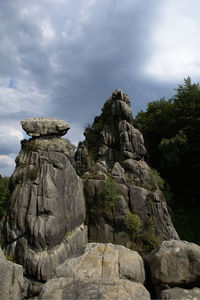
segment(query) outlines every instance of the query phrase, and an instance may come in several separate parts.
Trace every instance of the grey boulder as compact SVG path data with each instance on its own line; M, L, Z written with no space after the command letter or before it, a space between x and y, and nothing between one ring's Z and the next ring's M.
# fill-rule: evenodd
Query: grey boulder
M0 248L0 299L4 299L13 300L22 299L23 297L24 284L23 273L23 267L6 259L4 255L2 250Z
M29 136L35 137L52 135L61 136L65 135L70 128L70 125L64 121L53 118L30 118L20 122L23 128Z
M75 258L68 259L61 265L57 267L55 273L56 277L49 281L44 285L39 297L39 299L122 299L142 299L146 300L150 299L150 295L143 285L145 279L145 275L143 261L139 254L122 246L110 244L100 244L92 243L87 245L85 252L82 256Z
M45 284L45 289L42 290L38 299L62 299L79 300L96 299L119 300L125 299L138 300L150 300L150 296L148 292L142 284L133 282L127 280L119 279L110 280L110 279L103 280L103 279L96 280L90 279L81 279L65 278L61 277L55 281L56 280L51 280Z
M171 287L195 286L200 279L200 246L186 241L174 240L167 241L163 241L160 246L145 257L145 259L150 271L152 283L154 285L157 295L159 295L160 291L164 289Z
M170 299L168 300L173 299L192 300L200 300L200 289L196 287L192 289L185 289L177 287L171 289L167 289L163 291L162 291L161 295L161 299L166 299L164 300Z

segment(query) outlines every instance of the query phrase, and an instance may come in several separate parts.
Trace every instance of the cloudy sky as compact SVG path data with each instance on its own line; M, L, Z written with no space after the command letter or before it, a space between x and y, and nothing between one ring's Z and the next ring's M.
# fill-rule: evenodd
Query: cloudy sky
M190 76L193 82L200 82L200 0L46 0L0 0L0 171L1 175L10 175L15 166L14 160L20 149L20 140L24 138L25 134L21 128L19 121L26 118L46 116L63 119L71 124L71 128L67 136L76 145L83 137L84 126L92 121L95 116L100 114L102 106L114 89L121 88L130 96L133 114L145 109L148 101L159 100L163 95L167 99L173 95L178 84L182 84L185 77Z

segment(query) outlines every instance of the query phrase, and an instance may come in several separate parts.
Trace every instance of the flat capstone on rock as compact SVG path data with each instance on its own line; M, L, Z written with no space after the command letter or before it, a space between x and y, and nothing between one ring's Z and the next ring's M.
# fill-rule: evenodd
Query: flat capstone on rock
M62 136L66 134L70 128L70 125L66 122L62 120L51 118L42 117L40 118L32 118L26 119L20 122L23 128L29 136L33 137L48 136Z

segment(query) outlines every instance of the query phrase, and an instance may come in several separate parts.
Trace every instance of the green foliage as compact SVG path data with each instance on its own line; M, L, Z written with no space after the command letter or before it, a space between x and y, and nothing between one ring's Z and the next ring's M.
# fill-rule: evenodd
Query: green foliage
M200 132L200 88L199 84L192 83L189 76L183 84L178 86L176 93L172 98L166 101L164 98L158 101L149 102L147 112L142 112L137 115L134 121L134 126L138 128L143 134L148 153L147 158L148 162L154 169L158 170L161 175L170 186L173 197L171 200L172 209L177 209L176 202L181 206L187 205L188 200L193 199L193 206L199 207L199 190L200 158L200 144L199 140ZM164 193L167 185L165 184L164 189Z
M16 179L16 184L19 184L23 182L25 173L24 170L20 170L20 172L18 172L18 175Z
M168 170L172 168L180 163L180 158L185 150L186 152L188 140L186 134L182 131L184 130L179 130L177 134L173 137L169 139L165 138L163 138L158 146L158 151L163 154L162 155L163 159L161 163L160 164L162 169Z
M71 221L70 220L70 216L68 215L65 217L67 222Z
M150 168L149 172L149 176L148 181L151 186L152 186L153 190L156 190L158 186L161 190L162 190L164 186L164 180L160 175L158 171L152 168Z
M157 170L150 168L149 171L149 175L147 179L144 183L141 184L141 187L143 187L149 190L154 191L156 191L159 187L161 191L162 190L164 189L165 182L163 178L162 178Z
M9 187L9 178L7 177L2 177L0 174L0 220L1 220L4 214L5 213L9 198L10 194Z
M117 196L117 192L116 183L111 177L107 177L105 183L106 181L106 186L104 198L104 204L109 207L113 208L115 205L115 200Z
M36 168L30 169L29 168L28 172L27 176L29 180L34 181L38 176L39 172L39 168L38 167L34 167Z
M98 242L92 239L88 239L88 243L95 243Z
M161 236L155 234L155 230L153 220L152 218L149 218L144 225L144 230L142 235L142 239L144 247L145 252L148 253L159 246L163 239Z
M70 236L72 232L73 231L68 230L67 232L66 230L65 236Z
M132 249L137 251L143 256L147 254L154 249L161 243L162 239L161 237L155 234L154 224L152 218L149 218L144 224L138 215L130 212L128 212L125 219L125 225L128 230L130 233L132 238L131 243L131 247Z
M16 257L14 256L8 255L7 254L6 259L14 263L16 263Z
M32 152L37 151L37 145L35 141L35 140L32 139L28 140L25 139L21 141L22 148L26 150L27 151L28 151Z
M199 207L197 207L190 202L186 204L181 206L181 207L177 205L174 209L174 218L173 216L174 222L175 228L176 228L179 234L180 239L182 240L186 240L190 242L194 242L194 240L196 244L200 245L200 233L199 229L200 223L200 211Z
M143 225L142 221L138 215L130 212L128 212L128 214L126 216L125 220L125 224L128 230L131 231L133 239L134 238L136 238L141 231L142 229L142 225Z

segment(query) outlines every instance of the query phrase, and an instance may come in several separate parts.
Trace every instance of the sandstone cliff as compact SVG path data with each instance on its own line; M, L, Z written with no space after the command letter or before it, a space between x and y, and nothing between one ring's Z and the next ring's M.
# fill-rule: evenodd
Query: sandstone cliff
M52 276L55 267L61 263L68 257L74 254L81 253L83 250L87 241L87 231L83 223L85 218L85 204L82 181L78 176L74 168L74 146L67 140L60 138L69 128L68 124L58 119L33 119L22 121L23 128L34 138L22 141L22 148L16 159L16 168L10 179L11 196L8 210L6 216L3 231L3 247L6 254L15 258L16 262L24 266L26 275L40 281L45 281Z
M140 132L131 125L132 115L129 98L118 89L105 104L101 116L96 118L91 128L85 130L86 140L80 144L76 154L76 167L84 182L87 205L87 221L89 225L89 234L92 239L137 247L139 240L137 236L144 238L146 243L150 242L154 233L169 241L164 241L154 250L143 259L138 253L120 245L97 243L87 243L87 229L84 223L86 212L82 181L75 171L74 146L67 140L60 138L69 130L69 124L56 119L33 119L22 121L22 127L34 138L22 141L22 148L16 159L16 168L10 180L11 197L8 209L4 219L3 234L3 248L6 258L0 248L0 298L16 300L24 298L45 299L142 299L146 300L152 297L159 299L200 299L200 246L183 241L169 239L178 237L170 219L165 200L159 188L158 182L153 178L150 169L144 160L145 150L143 138ZM151 231L146 231L146 236L141 231L150 225ZM132 243L135 238L136 244Z
M100 242L109 242L131 246L132 234L128 225L131 221L131 214L137 215L142 220L143 228L147 228L163 239L178 239L178 235L172 223L163 194L160 190L156 177L155 171L150 169L144 159L146 151L142 134L131 124L133 120L129 97L120 90L115 90L103 106L101 115L95 118L93 124L85 129L85 141L79 144L76 156L77 171L84 181L87 206L87 210L89 231L89 239Z

